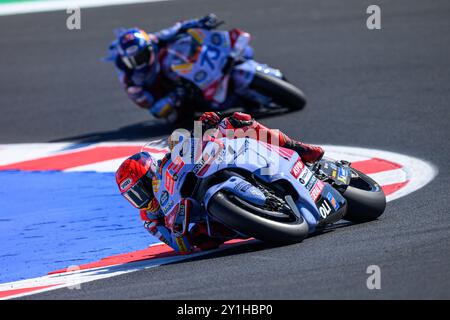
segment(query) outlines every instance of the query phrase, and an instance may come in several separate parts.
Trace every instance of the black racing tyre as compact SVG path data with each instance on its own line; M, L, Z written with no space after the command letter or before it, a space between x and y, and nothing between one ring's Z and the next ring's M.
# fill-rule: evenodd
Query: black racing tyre
M306 104L306 98L304 94L301 90L290 83L284 80L259 72L255 72L254 77L249 87L254 90L264 95L272 98L275 103L281 107L289 109L290 111L299 110L303 108Z
M343 195L347 202L347 212L343 219L353 222L360 223L374 220L381 216L385 210L386 204L386 198L384 193L380 186L372 179L363 173L351 167L352 173L352 178L350 183Z
M291 222L282 222L271 220L251 212L238 205L233 195L225 193L219 191L211 198L208 204L208 211L210 215L230 228L249 236L267 242L278 244L282 244L298 242L302 241L308 234L308 226L306 220L298 218Z

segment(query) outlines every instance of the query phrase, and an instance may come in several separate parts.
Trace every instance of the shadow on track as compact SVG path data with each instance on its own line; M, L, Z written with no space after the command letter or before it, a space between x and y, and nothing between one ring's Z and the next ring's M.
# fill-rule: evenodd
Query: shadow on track
M52 142L58 142L77 141L81 143L94 143L106 141L121 141L144 140L171 134L173 128L165 123L164 121L156 122L146 121L127 126L114 130L95 132L86 134L67 137L49 141Z
M217 258L254 252L281 247L292 245L297 245L302 243L284 244L280 244L278 245L266 243L258 240L249 240L249 241L235 246L225 247L220 251L211 251L211 253L196 257L189 258L179 261L172 262L167 264L168 265L184 263L194 261L198 261ZM338 229L348 227L356 224L345 221L340 221L323 229L313 233L306 238L309 239L332 232Z

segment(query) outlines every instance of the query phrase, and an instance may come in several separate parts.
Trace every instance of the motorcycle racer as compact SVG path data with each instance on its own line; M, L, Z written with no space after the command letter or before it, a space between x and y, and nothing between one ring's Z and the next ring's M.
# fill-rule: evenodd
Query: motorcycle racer
M140 209L140 216L144 223L144 227L148 232L180 253L187 254L198 248L202 250L213 249L229 239L241 237L233 231L219 224L210 223L209 227L204 223L196 220L197 214L201 209L190 199L186 198L182 200L180 210L174 215L166 215L161 209L160 203L165 199L156 199L154 193L158 191L163 174L162 169L170 157L170 152L165 155L162 160L157 161L147 152L139 152L124 161L116 172L116 182L122 195L135 207ZM219 131L240 129L244 132L251 130L255 130L257 134L254 138L259 140L263 136L270 135L271 140L266 142L271 143L294 150L299 154L303 161L313 163L321 159L324 153L322 148L297 141L278 130L271 129L254 120L249 114L235 112L232 116L223 118L215 112L206 112L200 118L203 129L214 129Z
M177 118L174 108L180 104L185 92L182 87L175 84L177 79L170 68L174 59L178 58L175 50L170 50L170 44L191 28L201 28L209 30L213 29L220 23L214 14L209 14L201 18L178 22L171 27L152 34L138 28L133 28L119 31L118 37L110 46L110 57L106 60L113 60L119 73L119 79L130 99L141 108L148 109L156 118L166 118L171 122L175 122ZM186 48L190 46L190 40L186 40Z

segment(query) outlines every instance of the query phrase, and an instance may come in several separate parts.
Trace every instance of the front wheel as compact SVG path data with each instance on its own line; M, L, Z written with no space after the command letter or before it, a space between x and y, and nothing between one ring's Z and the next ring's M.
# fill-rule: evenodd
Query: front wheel
M349 185L343 195L347 202L348 207L347 212L343 219L353 222L359 223L374 220L383 214L386 206L386 198L384 193L380 186L372 179L363 173L351 167L352 178Z
M268 97L272 98L273 102L281 108L285 108L291 111L299 110L303 108L306 104L306 98L304 94L301 90L290 83L286 81L270 75L256 71L254 77L249 87L249 88L254 90Z
M288 213L285 209L284 212L274 211L267 208L256 207L256 206L236 197L235 195L223 192L217 192L210 200L208 204L208 211L211 216L228 227L246 235L267 242L281 244L299 242L303 240L308 234L308 226L306 221L301 217L297 217L292 211Z

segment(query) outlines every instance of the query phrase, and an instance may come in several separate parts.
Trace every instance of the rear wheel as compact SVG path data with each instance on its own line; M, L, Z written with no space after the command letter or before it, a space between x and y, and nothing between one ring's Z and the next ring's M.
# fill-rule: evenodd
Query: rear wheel
M271 206L258 207L237 197L233 194L222 192L217 192L210 200L208 204L208 211L210 215L230 228L249 236L264 241L272 243L290 243L302 241L308 234L308 226L306 221L300 216L296 215L286 202L277 207Z
M290 83L286 81L273 76L268 75L260 72L255 72L254 77L249 87L254 90L264 95L272 98L274 103L280 107L285 108L291 111L298 110L302 109L306 104L306 98L304 94L301 90Z
M377 218L383 214L386 206L386 198L384 193L380 186L372 179L363 173L351 167L352 177L350 184L342 195L346 198L348 207L347 212L343 219L353 222L365 222L377 219Z

